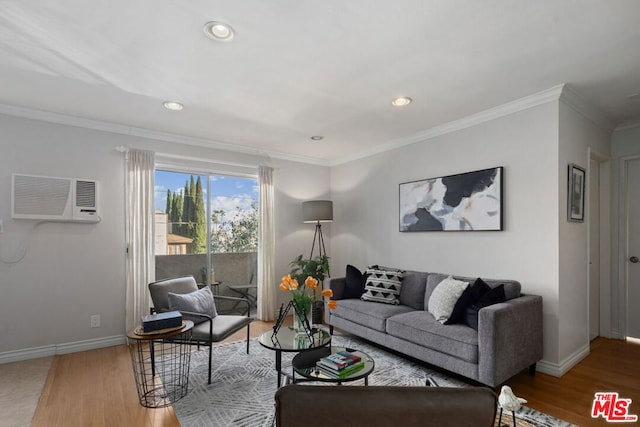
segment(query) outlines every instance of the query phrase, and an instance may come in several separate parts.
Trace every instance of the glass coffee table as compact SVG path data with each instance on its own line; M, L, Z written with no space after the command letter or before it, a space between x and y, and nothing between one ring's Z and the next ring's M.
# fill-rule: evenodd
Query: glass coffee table
M321 327L316 327L312 328L312 340L305 332L295 332L291 326L282 326L275 335L273 331L267 331L260 335L259 342L262 346L275 351L275 361L277 374L278 388L281 384L282 370L282 352L293 352L304 353L321 348L325 347L331 343L331 335L327 330Z
M369 355L363 352L343 347L332 347L331 346L317 349L296 355L292 360L293 372L293 382L301 381L296 379L296 374L302 377L304 381L310 381L331 382L340 384L344 382L349 382L364 379L365 385L368 385L368 377L373 371L375 367L375 362ZM350 374L343 377L332 376L324 373L317 368L316 364L321 358L340 351L345 351L358 356L364 361L364 367Z

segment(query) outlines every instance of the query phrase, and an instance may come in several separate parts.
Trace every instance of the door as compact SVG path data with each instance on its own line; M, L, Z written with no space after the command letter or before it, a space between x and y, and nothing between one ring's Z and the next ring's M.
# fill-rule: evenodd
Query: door
M627 307L627 330L626 335L629 337L640 338L640 299L640 196L640 158L627 160L626 204L627 208L626 216L627 220L627 247L625 265L626 263Z
M596 160L592 159L590 162L589 177L590 200L589 209L589 225L590 229L589 250L589 335L591 341L600 335L600 233L600 163Z

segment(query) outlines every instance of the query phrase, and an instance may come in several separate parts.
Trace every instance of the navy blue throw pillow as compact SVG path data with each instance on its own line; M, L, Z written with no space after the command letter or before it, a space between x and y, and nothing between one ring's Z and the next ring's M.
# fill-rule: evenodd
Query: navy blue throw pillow
M484 282L480 277L473 284L467 287L459 298L455 305L451 315L448 320L443 324L447 325L461 323L465 323L465 317L467 309L471 305L476 304L478 300L480 300L482 296L491 290L491 287Z
M345 284L346 284L343 296L344 299L351 298L360 298L363 293L365 289L366 277L359 269L351 265L347 265L346 269Z
M468 306L465 311L464 320L466 324L476 330L478 329L478 313L480 309L488 306L506 301L504 286L502 284L494 288L491 288L486 292L475 302Z

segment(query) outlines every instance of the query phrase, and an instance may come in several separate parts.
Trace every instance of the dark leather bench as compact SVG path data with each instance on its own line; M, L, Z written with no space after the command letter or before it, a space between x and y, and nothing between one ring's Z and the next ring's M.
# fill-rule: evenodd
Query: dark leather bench
M351 427L356 426L379 427L397 426L408 427L445 427L449 426L464 427L490 427L494 425L497 407L497 397L491 389L484 387L425 387L296 385L292 384L280 388L275 395L276 414L275 419L277 427L324 427L329 425L333 427Z

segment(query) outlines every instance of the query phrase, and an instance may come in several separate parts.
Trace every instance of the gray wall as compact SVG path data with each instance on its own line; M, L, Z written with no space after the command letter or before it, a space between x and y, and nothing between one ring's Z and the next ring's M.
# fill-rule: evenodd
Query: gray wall
M626 302L625 275L624 270L626 265L625 240L624 236L619 233L624 233L625 225L622 221L623 214L620 208L620 200L623 196L621 187L623 184L620 178L623 158L640 156L640 123L636 123L636 126L624 128L613 133L611 146L612 156L611 174L612 178L612 196L611 200L612 212L612 291L611 299L613 308L611 319L612 327L621 338L624 334L626 323Z
M521 281L523 292L542 295L544 299L544 362L541 370L559 376L583 357L588 335L586 312L586 224L566 224L566 170L568 162L585 165L589 146L608 153L608 135L557 98L535 106L390 151L335 166L331 171L331 187L335 210L332 237L332 271L339 276L348 263L363 269L372 264L380 264L402 268L489 278L509 278ZM504 165L504 232L429 232L399 233L398 228L398 185L404 182L482 169Z
M0 256L12 259L24 244L29 244L24 259L14 264L0 263L0 337L0 362L62 352L122 339L124 332L124 158L114 148L120 145L202 159L206 162L182 161L182 166L201 170L213 162L220 166L213 172L225 172L224 163L267 164L275 168L276 269L273 277L279 303L288 297L276 289L280 277L288 272L291 259L309 251L315 227L302 223L301 201L330 197L334 202L334 223L323 226L333 276L340 276L348 262L362 268L375 263L414 269L498 278L513 278L522 282L524 292L540 294L544 299L544 365L548 371L559 372L579 359L588 332L584 305L586 224L566 224L566 163L586 165L588 147L607 153L607 136L567 104L556 99L387 152L328 167L217 150L183 144L0 115L4 151L0 159L0 219L4 219L5 233L0 236ZM505 228L503 232L398 233L398 184L402 182L504 165L504 204ZM32 222L10 220L10 176L11 172L99 179L102 223L92 225L47 223L34 228ZM613 158L637 151L637 129L615 132ZM90 329L89 315L102 314L102 328ZM614 181L612 199L612 219L617 217ZM180 161L162 160L179 165Z
M15 264L0 263L0 363L115 344L125 341L125 218L124 155L115 150L119 146L146 149L165 154L202 159L203 161L182 161L185 167L209 168L216 161L213 172L238 173L233 167L225 168L225 163L256 165L266 164L274 167L276 216L276 269L273 280L276 291L279 278L288 271L288 264L296 254L308 251L314 228L302 223L300 202L329 192L328 167L205 148L197 146L43 121L0 115L0 128L2 132L0 162L0 218L4 223L4 233L0 235L0 256L4 259L14 258L24 244L28 248L23 259ZM43 223L34 229L34 222L10 219L11 173L20 173L94 179L100 183L100 214L103 220L98 224ZM91 314L100 314L103 320L101 328L89 328ZM109 124L88 123L89 126L110 129Z

